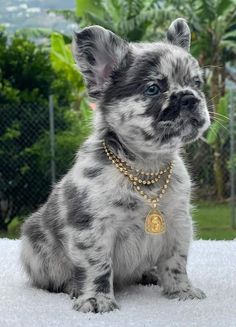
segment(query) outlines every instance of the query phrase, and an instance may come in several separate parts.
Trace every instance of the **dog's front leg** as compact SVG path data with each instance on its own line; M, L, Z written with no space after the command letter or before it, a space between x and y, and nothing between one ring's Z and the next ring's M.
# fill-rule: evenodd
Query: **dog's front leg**
M167 257L165 256L161 257L158 263L158 266L160 274L161 283L163 288L163 293L166 297L171 298L177 298L181 300L192 299L196 298L198 299L202 299L206 297L203 291L197 288L193 287L188 277L186 269L187 258L187 254L182 252L176 245L172 250L172 255Z
M83 312L94 312L94 313L111 311L118 308L117 304L114 297L113 284L113 273L111 256L107 252L101 245L95 249L83 250L74 247L72 256L75 268L74 269L74 275L69 284L69 292L74 299L74 309ZM77 263L76 258L80 258ZM83 256L81 252L81 251L83 251ZM91 256L93 253L93 259ZM84 260L80 259L84 258Z

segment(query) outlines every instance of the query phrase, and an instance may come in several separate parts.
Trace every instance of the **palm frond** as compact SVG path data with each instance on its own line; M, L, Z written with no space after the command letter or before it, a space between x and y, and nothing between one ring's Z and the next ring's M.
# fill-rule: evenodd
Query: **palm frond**
M155 8L150 10L144 11L132 18L126 21L121 21L119 27L124 30L128 33L137 28L141 27L145 24L153 24L154 27L159 25L163 25L166 20L169 21L171 17L172 15L173 17L173 11L171 15L171 11L166 9L159 9Z
M225 11L229 10L231 7L233 3L233 1L231 0L221 0L217 3L216 10L217 15L224 15Z
M195 11L199 16L202 22L206 21L213 20L217 17L216 12L216 1L214 0L202 0L198 1L194 1L193 3L195 8L194 9Z
M116 32L113 24L109 20L102 17L96 15L90 12L88 12L85 14L85 18L88 23L91 24L99 25L110 30L114 32Z
M222 40L220 43L221 48L225 48L230 50L234 52L235 54L236 52L236 43L235 41L227 40Z

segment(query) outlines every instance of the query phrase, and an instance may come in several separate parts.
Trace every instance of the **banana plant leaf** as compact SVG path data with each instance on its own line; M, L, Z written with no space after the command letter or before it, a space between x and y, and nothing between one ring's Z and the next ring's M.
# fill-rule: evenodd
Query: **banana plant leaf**
M225 141L227 129L228 121L228 94L227 94L223 97L221 97L217 106L216 110L217 111L215 112L221 115L219 116L216 114L216 120L212 123L210 128L207 134L206 140L209 145L214 146L218 137L221 136L221 143L223 144Z

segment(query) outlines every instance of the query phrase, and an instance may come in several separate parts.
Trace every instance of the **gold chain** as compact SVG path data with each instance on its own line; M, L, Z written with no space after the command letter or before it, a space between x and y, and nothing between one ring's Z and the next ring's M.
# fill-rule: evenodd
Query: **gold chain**
M167 168L163 169L156 173L152 172L145 172L142 170L137 170L133 168L129 165L123 160L122 160L117 156L109 149L103 140L103 147L106 154L108 158L124 176L128 177L130 181L133 185L136 191L155 208L157 207L157 204L165 193L168 187L173 170L174 161L172 161L168 164ZM157 183L163 176L167 175L164 181L164 185L160 189L158 195L154 198L150 197L141 189L140 185L149 185ZM145 179L142 178L145 176ZM150 177L152 178L147 178Z

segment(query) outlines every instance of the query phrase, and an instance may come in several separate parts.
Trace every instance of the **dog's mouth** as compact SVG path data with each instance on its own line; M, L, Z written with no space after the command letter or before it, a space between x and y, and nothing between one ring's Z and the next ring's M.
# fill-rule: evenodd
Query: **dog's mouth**
M206 119L202 117L198 116L196 117L190 117L184 121L183 122L181 136L181 138L184 143L188 143L193 141L197 139L202 133L205 129L204 127L206 124Z
M189 122L193 127L198 128L202 128L204 126L205 122L206 122L204 118L191 118L190 117Z
M169 141L173 138L178 138L184 143L188 143L193 141L197 139L202 133L205 129L204 127L206 124L206 119L202 117L198 116L199 117L189 117L184 119L180 119L173 124L166 125L165 134L164 132L162 136L162 140L165 143Z

